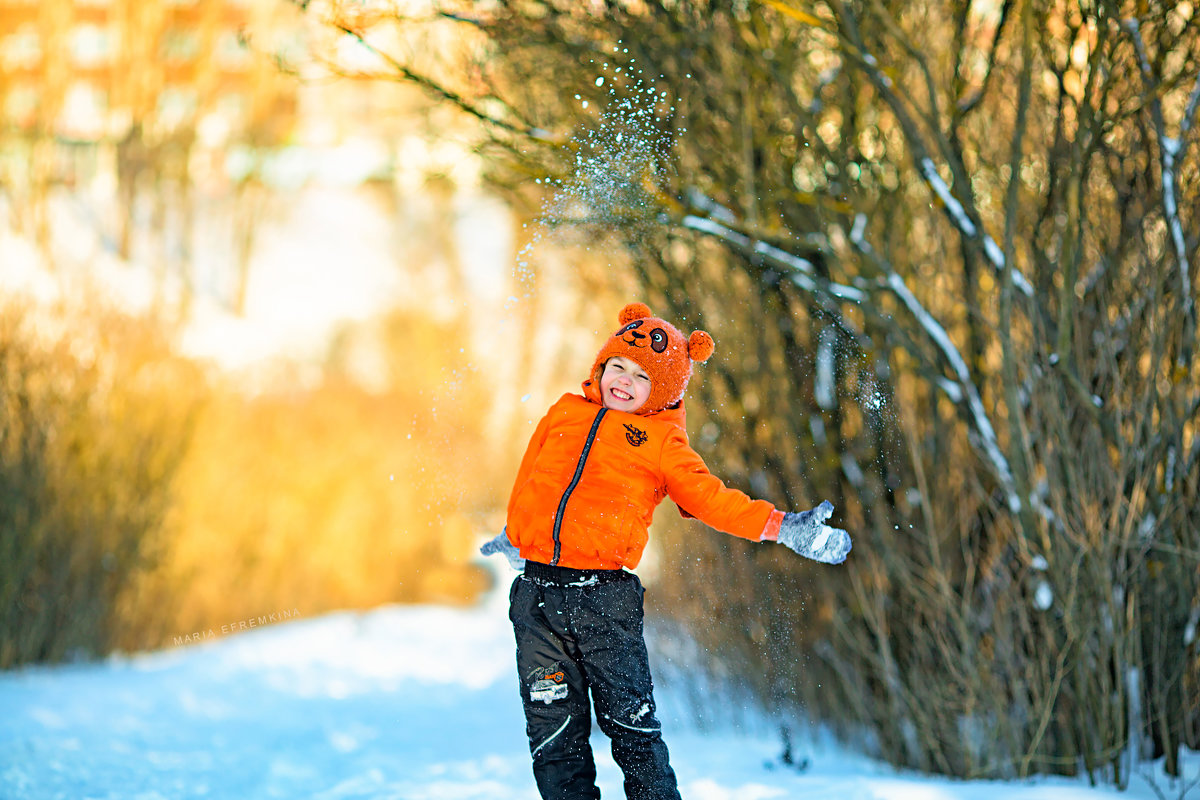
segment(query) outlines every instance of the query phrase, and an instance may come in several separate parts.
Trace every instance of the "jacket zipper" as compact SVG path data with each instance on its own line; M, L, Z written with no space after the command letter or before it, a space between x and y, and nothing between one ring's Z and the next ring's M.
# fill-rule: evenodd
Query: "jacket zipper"
M576 487L581 477L584 466L593 444L601 421L608 409L602 407L598 412L591 427L571 481L565 490L560 500L557 511L553 531L554 551L550 566L557 566L560 558L561 548L560 533L564 512L570 496Z

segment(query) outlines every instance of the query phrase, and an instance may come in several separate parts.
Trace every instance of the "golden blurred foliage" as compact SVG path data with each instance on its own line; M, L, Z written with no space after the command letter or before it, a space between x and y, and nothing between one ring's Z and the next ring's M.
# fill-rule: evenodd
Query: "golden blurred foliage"
M340 79L380 68L369 47L338 30L325 37L303 25L305 4L136 2L0 1L0 245L0 278L36 287L94 281L154 315L146 318L89 310L96 298L54 311L11 307L1 336L0 449L0 507L0 666L170 645L266 615L417 601L462 602L478 593L484 576L472 559L475 540L503 524L503 503L530 424L561 391L576 390L603 331L630 296L632 281L617 247L564 258L555 234L534 224L547 187L531 183L515 204L483 191L473 123L440 108L421 91ZM371 209L370 229L388 232L364 246L385 270L394 267L410 310L347 325L323 362L232 367L210 349L209 324L258 332L277 321L263 308L309 300L320 317L321 289L278 296L273 272L283 236L330 237L303 215L319 202ZM462 54L462 35L447 31L411 37L397 28L391 37L450 61ZM178 356L187 340L228 368L255 373L232 375ZM353 276L321 261L314 246L304 267L343 279L352 295ZM355 4L313 4L347 18L359 12ZM307 58L305 42L330 44L329 58ZM480 64L461 70L464 86L481 86ZM516 364L524 370L504 385L493 380ZM512 271L511 251L523 245L520 269ZM258 352L250 334L233 349ZM295 80L318 70L330 80Z
M499 502L482 426L488 401L479 373L470 371L465 353L449 344L461 341L466 332L455 322L437 322L412 313L396 313L381 328L386 377L382 391L367 391L347 374L348 354L335 346L322 378L311 386L297 380L292 389L249 396L217 381L200 414L193 443L179 471L177 498L165 522L172 535L160 562L132 585L122 609L122 648L141 648L172 644L174 638L220 630L220 625L294 608L304 616L338 608L364 608L390 602L466 602L485 585L483 569L470 563L482 516Z
M52 661L102 650L120 631L121 623L113 613L124 585L152 559L161 543L159 526L171 503L171 481L187 447L202 384L196 366L174 356L153 320L132 318L103 311L68 312L64 307L33 312L11 305L0 308L0 668L31 661Z
M461 322L432 320L419 313L398 312L386 318L371 337L384 375L368 390L351 373L353 343L336 343L323 370L291 368L273 391L253 393L174 354L161 324L111 312L31 311L8 307L0 316L0 667L159 647L187 636L188 643L244 621L286 611L305 616L337 608L363 608L389 602L466 602L485 585L484 571L471 561L479 529L485 529L506 485L493 473L510 459L491 458L485 376L469 364Z

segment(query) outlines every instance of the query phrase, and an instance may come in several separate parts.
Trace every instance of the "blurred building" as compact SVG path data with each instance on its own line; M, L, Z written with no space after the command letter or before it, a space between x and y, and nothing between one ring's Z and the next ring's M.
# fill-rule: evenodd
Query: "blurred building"
M0 129L6 137L49 137L65 145L123 141L134 137L151 145L172 139L199 140L202 145L219 146L231 138L278 140L290 128L294 111L294 81L281 74L268 59L254 58L247 40L248 32L266 25L280 4L255 0L0 0Z
M371 47L330 24L319 0L306 13L285 0L0 0L0 290L76 280L112 293L121 308L158 307L188 323L181 336L183 351L246 372L276 355L322 364L334 328L403 307L446 322L462 316L468 328L463 344L493 367L515 357L498 332L516 324L513 309L534 290L534 263L542 296L565 295L540 312L522 311L522 324L547 326L548 336L520 335L530 341L562 344L562 331L581 322L568 298L581 259L560 257L550 242L531 244L526 226L536 209L515 210L484 185L478 121L401 79L376 47L427 71L467 97L486 94L467 28L457 23L426 25L384 15L370 30ZM348 361L363 385L379 386L380 345L373 330L358 337ZM538 402L524 406L520 392L496 405L492 427L498 432ZM549 379L556 375L553 358L538 361ZM524 246L521 269L513 270L514 253ZM586 325L605 326L609 316L597 317Z

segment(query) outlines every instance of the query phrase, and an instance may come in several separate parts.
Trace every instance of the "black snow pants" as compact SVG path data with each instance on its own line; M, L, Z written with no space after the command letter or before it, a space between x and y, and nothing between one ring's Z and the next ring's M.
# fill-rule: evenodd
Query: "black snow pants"
M630 800L681 800L655 712L648 660L643 633L643 586L634 574L619 570L577 570L527 562L524 574L514 581L510 594L510 614L517 644L517 665L536 782L543 800L597 800L600 796L589 738L591 730L590 692L600 729L611 739L613 759L624 772L626 797Z

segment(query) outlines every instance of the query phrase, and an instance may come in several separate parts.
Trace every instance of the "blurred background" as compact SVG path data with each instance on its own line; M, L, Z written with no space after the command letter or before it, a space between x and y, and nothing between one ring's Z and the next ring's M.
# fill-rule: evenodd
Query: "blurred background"
M470 561L481 533L500 530L511 475L534 422L558 393L577 387L620 302L604 260L544 242L515 265L538 207L500 196L482 180L478 125L408 85L339 77L333 73L370 57L360 46L294 70L283 58L323 53L322 31L292 5L276 2L66 2L0 2L0 245L3 485L0 666L100 655L113 649L150 649L271 612L364 608L387 602L468 602L486 585L484 572Z
M1200 748L1200 374L1196 361L1200 180L1194 124L1200 97L1200 33L1193 3L990 0L939 2L287 2L283 0L0 0L0 668L160 647L251 617L403 602L468 603L487 586L473 547L500 529L511 478L533 424L561 391L574 391L622 304L639 298L683 328L711 330L719 348L689 389L692 444L728 483L797 511L829 497L856 543L845 569L831 570L684 523L664 505L643 573L652 583L662 662L701 689L716 679L770 707L797 708L894 764L969 778L1079 772L1123 786L1138 756L1164 756L1170 773L1182 748Z

